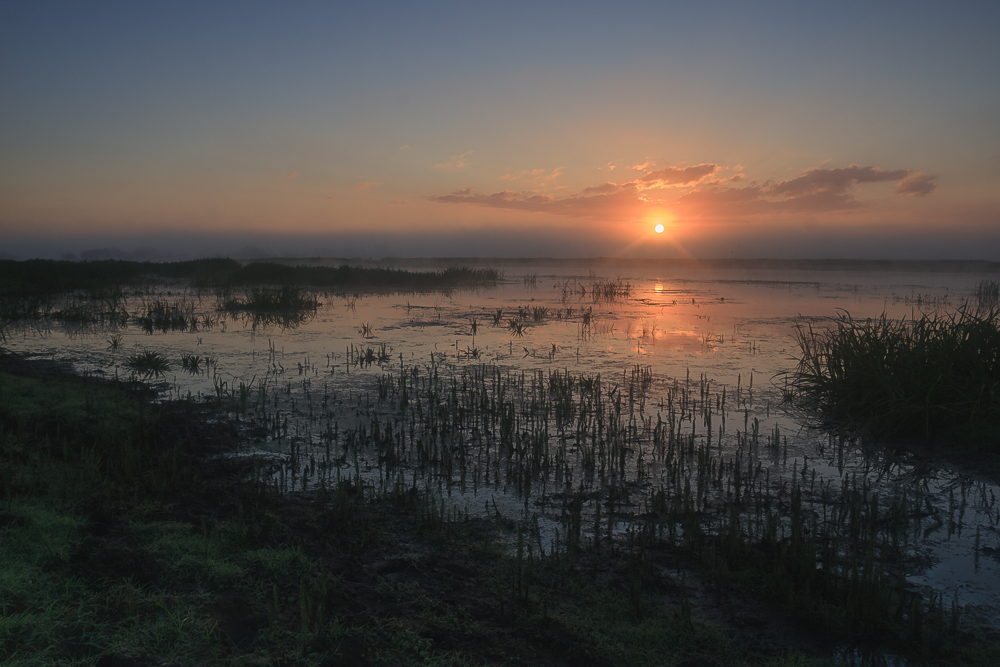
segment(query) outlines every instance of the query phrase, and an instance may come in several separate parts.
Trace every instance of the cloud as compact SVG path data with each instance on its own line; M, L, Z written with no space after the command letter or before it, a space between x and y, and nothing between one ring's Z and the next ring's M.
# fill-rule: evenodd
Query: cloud
M647 173L640 180L645 183L655 186L681 185L695 183L708 176L715 174L719 167L712 162L689 167L669 167Z
M292 179L297 178L298 174L294 171L291 172L287 174L286 174L284 178L288 179Z
M461 169L470 165L471 163L467 158L474 152L471 150L459 155L454 155L450 157L448 162L436 164L434 168L443 169Z
M381 182L365 181L367 182L358 183L356 186L358 190L364 191L370 188L379 186L383 183Z
M651 166L655 166L655 164L647 160L642 164L638 164L628 167L628 169L638 171L644 171Z
M781 182L771 188L771 194L789 197L795 197L825 193L842 194L856 184L889 181L903 179L911 173L906 170L885 171L877 167L862 167L853 164L848 167L831 169L817 168L807 170L804 175Z
M557 178L563 174L563 167L556 167L552 172L545 173L548 171L543 168L536 168L529 171L527 169L516 172L505 174L499 177L500 180L519 181L523 181L539 185L544 185Z
M585 195L608 194L620 191L625 186L610 182L607 182L601 185L585 187L582 192Z
M411 148L409 144L400 146L398 150L402 151L403 150L409 149Z
M605 193L573 195L557 199L554 195L506 190L490 194L479 194L470 189L443 196L432 196L427 199L438 203L467 204L492 208L509 209L576 217L590 217L605 218L636 214L641 206L646 205L638 197L635 189L616 186L613 190Z
M710 178L720 169L714 162L692 166L670 167L650 172L638 179L622 183L608 182L585 187L577 194L558 197L533 190L520 191L505 190L491 194L481 194L470 188L453 192L449 195L428 197L429 201L602 219L628 219L642 216L653 206L665 206L681 219L738 219L766 215L776 216L822 214L861 208L866 205L853 197L853 189L859 184L899 180L895 190L898 194L924 196L934 189L934 176L907 170L884 170L878 167L851 165L845 168L816 168L808 170L801 175L775 184L752 181L741 187L735 184L746 179L742 173L725 180ZM651 189L668 187L661 198L650 198ZM557 170L545 177L554 177Z
M935 180L937 176L927 174L923 172L915 172L910 174L896 185L896 193L917 196L925 196L931 193L935 189L936 185Z

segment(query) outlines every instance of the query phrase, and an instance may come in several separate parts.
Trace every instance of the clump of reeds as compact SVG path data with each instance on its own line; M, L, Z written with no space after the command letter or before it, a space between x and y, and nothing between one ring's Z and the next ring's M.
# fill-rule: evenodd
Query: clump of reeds
M975 292L975 296L980 306L988 308L994 308L1000 305L1000 282L993 280L982 280L977 285Z
M603 301L608 302L614 302L625 299L630 298L632 288L629 282L619 279L614 280L598 281L591 284L590 288L590 292L595 303Z
M218 310L229 312L284 313L308 311L314 311L320 305L315 296L296 285L284 285L280 287L259 286L250 288L242 294L236 295L229 293L221 295Z
M977 305L966 303L950 312L925 313L911 320L890 318L884 313L879 318L855 319L845 310L823 332L799 327L796 336L801 355L791 383L798 394L807 398L829 415L862 425L881 435L902 437L920 435L931 439L948 428L979 427L1000 418L1000 305L980 299Z
M166 373L170 367L166 359L158 352L151 350L144 350L141 352L137 352L130 355L125 365L134 372L147 378L154 377L159 377Z

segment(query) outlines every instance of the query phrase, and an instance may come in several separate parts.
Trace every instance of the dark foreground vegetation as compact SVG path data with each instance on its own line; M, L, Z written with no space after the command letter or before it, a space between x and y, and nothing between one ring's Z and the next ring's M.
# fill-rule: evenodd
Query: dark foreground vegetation
M242 287L260 285L291 285L337 291L416 291L484 287L496 285L503 277L496 269L455 267L437 271L414 272L398 269L351 266L328 267L287 265L273 262L253 262L245 264L227 258L211 258L198 260L160 263L117 260L86 261L30 260L24 261L0 260L0 295L39 295L78 290L90 290L128 285L147 284L152 281L185 279L200 287Z
M816 570L816 520L797 516L790 535L770 527L763 541L747 540L735 516L713 536L701 532L691 496L662 496L648 516L650 530L604 538L600 514L591 538L581 525L582 494L566 494L563 545L544 548L535 527L504 519L476 520L446 509L433 494L402 483L379 489L347 479L301 492L278 492L269 462L230 456L242 436L217 414L217 406L181 401L152 404L143 385L109 385L8 356L0 357L0 662L6 665L75 665L126 666L173 664L307 665L843 665L836 647L864 642L908 654L914 665L948 656L949 664L995 665L1000 652L988 639L959 630L957 610L942 600L932 604L881 584L881 564L872 559L828 573L849 575L842 581ZM669 548L662 529L657 540L657 515L674 523L689 518L681 548ZM797 485L774 501L801 512L802 492ZM846 502L863 516L868 499L855 487ZM607 501L608 513L622 508L622 495ZM394 450L391 436L378 445L387 454Z
M950 311L922 312L911 319L893 320L883 314L880 318L860 320L843 311L826 330L816 331L811 328L798 330L801 359L792 384L802 395L834 419L845 420L880 437L920 439L944 446L976 443L987 444L996 458L1000 433L1000 282L982 281L974 298Z

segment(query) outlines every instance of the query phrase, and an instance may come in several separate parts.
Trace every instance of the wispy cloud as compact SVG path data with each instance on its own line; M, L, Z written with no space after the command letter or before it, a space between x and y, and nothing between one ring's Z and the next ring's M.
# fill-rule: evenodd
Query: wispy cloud
M356 184L356 188L359 190L364 191L373 187L376 187L382 184L382 182L367 181Z
M527 169L516 172L505 174L499 177L500 180L517 181L525 182L540 186L545 185L562 175L563 171L563 167L558 167L549 172L543 168Z
M403 151L401 150L406 150L411 148L410 145L407 144L405 145L400 146L398 150Z
M720 167L712 162L689 167L670 167L649 172L639 179L644 183L653 186L662 186L683 185L696 183L707 177L715 174Z
M776 183L752 181L744 187L735 186L746 177L740 173L726 180L713 178L720 169L714 162L691 166L675 166L648 172L640 178L622 183L608 182L583 188L579 193L559 197L530 190L506 190L484 195L472 188L456 191L448 195L429 197L430 201L603 219L622 219L640 216L653 205L665 205L680 217L707 219L719 218L736 219L762 215L805 214L827 213L864 207L864 203L855 199L854 190L859 184L897 181L896 194L925 196L935 189L934 176L907 170L885 170L878 167L851 165L845 168L816 168L805 171L802 175ZM518 172L529 177L531 172Z
M908 176L911 172L904 170L885 171L877 167L863 167L853 164L848 167L831 169L817 168L808 170L801 176L781 182L771 188L771 193L778 196L797 197L825 193L841 195L854 185L862 183L870 183L899 180Z
M443 169L462 169L470 165L471 161L468 159L473 153L472 149L459 155L452 155L447 162L436 164L434 168Z
M644 171L652 166L655 167L655 164L648 160L647 159L644 163L635 165L628 167L628 169L638 171Z
M927 174L923 172L916 172L909 175L897 184L896 189L896 193L917 196L925 196L931 193L936 187L936 176Z
M292 171L284 176L284 178L288 179L292 179L297 178L298 174L294 171Z

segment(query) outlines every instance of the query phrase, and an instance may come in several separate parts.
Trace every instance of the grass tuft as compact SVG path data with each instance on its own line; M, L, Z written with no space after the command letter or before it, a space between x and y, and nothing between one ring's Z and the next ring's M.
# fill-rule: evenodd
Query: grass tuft
M799 368L791 375L794 391L831 416L864 426L878 435L892 437L923 436L931 441L949 429L980 431L1000 419L1000 306L980 298L977 305L966 303L951 312L924 313L912 320L894 320L885 315L859 321L844 310L825 331L799 327L796 336L800 351Z
M135 373L142 375L147 378L154 377L159 377L165 374L170 368L169 364L165 358L157 352L152 350L143 350L142 352L138 352L131 354L126 362L126 366Z

